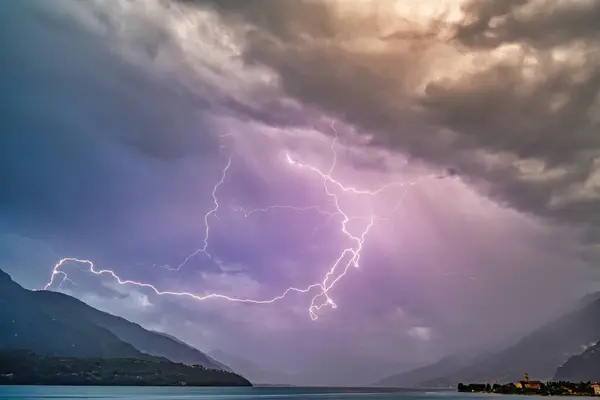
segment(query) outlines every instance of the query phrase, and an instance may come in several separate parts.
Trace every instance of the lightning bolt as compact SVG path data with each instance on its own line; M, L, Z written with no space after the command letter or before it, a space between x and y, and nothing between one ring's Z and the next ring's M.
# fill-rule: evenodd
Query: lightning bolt
M205 253L210 259L211 255L207 252L210 228L209 222L208 222L211 215L215 215L219 208L219 204L218 199L216 194L219 187L224 183L226 176L227 172L230 168L232 160L230 156L228 161L222 173L220 181L213 187L212 195L214 207L206 213L204 217L205 227L204 246L191 254L187 257L181 265L185 265L189 260L197 254L201 252Z
M376 220L385 218L374 215L367 217L354 217L347 214L339 204L341 194L350 195L375 196L395 186L407 188L417 182L392 182L376 190L365 190L345 185L336 179L332 175L337 163L337 154L335 147L339 139L337 130L332 122L331 128L336 133L331 145L333 157L332 163L328 171L324 172L312 165L303 163L293 158L291 154L287 151L285 159L290 166L313 173L322 179L325 192L332 201L334 211L327 211L318 206L301 207L286 205L276 205L247 211L242 208L234 207L235 211L242 212L245 217L249 217L257 213L268 212L278 209L300 212L315 211L320 214L328 217L326 224L316 230L321 229L334 217L339 216L341 220L341 232L351 244L342 250L339 256L327 270L322 280L302 288L294 287L289 287L275 297L264 299L256 299L233 297L218 293L202 294L187 292L164 291L151 284L133 280L123 279L110 269L97 269L92 261L72 257L60 259L54 266L49 282L45 285L44 290L49 290L55 283L57 277L63 277L61 284L70 279L62 267L67 263L71 262L86 265L89 272L99 276L108 275L122 285L131 285L148 289L159 295L164 295L191 298L200 301L211 299L221 299L233 302L256 304L272 304L284 298L291 293L306 293L316 290L316 294L312 297L308 310L310 318L314 321L318 319L318 313L323 307L328 306L334 309L338 306L333 300L329 293L340 280L347 274L351 267L359 268L365 241ZM214 205L204 216L205 227L204 246L194 251L176 268L168 268L172 270L178 270L186 264L192 258L202 252L211 258L208 250L210 229L209 220L211 216L215 216L220 206L217 195L218 188L224 183L232 161L230 156L220 179L213 188L212 194ZM351 233L347 224L354 219L362 219L366 221L361 231L357 233Z
M68 282L76 286L77 286L74 281L70 279L66 273L62 271L57 271L57 274L55 275L59 275L63 278L62 279L58 285L58 289L62 289L62 285L66 282Z
M205 232L203 240L203 247L197 249L191 253L176 267L171 267L167 264L163 265L153 265L172 271L178 271L188 263L193 258L203 252L208 258L212 258L211 254L208 252L210 228L209 220L211 216L218 218L217 214L216 214L220 206L217 195L217 192L219 188L225 181L229 169L232 163L232 159L229 155L228 161L222 171L220 180L215 184L212 191L212 195L214 207L207 212L204 216L204 222Z
M158 295L166 295L182 297L188 297L197 300L207 300L213 298L217 298L240 303L265 304L273 303L284 298L291 292L295 292L306 293L319 285L317 284L311 285L304 289L292 288L286 289L281 295L265 300L258 300L232 297L221 294L213 293L205 295L201 295L187 292L161 291L151 284L132 280L127 280L120 278L113 270L98 270L92 261L88 260L69 257L61 259L54 267L52 271L52 275L49 281L43 289L48 291L54 283L56 276L63 276L67 274L59 268L68 262L74 262L88 265L88 271L98 276L105 275L109 275L121 285L133 285L138 287L150 289Z
M245 218L247 218L256 213L266 213L277 209L284 210L291 210L301 212L311 211L315 211L322 215L329 216L341 215L336 212L331 212L323 210L320 206L311 206L303 207L287 205L274 205L263 208L259 208L253 209L249 211L241 207L232 207L233 210L242 213Z
M188 263L193 258L203 252L209 259L212 258L211 254L208 252L210 227L209 220L211 216L218 218L217 214L216 214L220 206L217 197L217 192L219 188L225 181L229 169L232 163L232 158L230 154L227 162L221 173L221 178L213 187L212 196L214 207L207 212L204 217L204 222L205 232L203 240L203 247L197 249L186 257L178 266L172 267L167 264L159 265L153 265L172 271L178 271ZM220 134L218 138L222 141L225 138L233 136L230 132L224 134ZM224 148L225 146L222 142L218 148Z

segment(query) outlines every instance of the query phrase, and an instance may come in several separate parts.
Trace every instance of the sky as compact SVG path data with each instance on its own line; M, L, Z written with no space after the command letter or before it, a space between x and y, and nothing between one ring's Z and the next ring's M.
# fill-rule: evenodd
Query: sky
M66 261L50 287L153 329L173 334L204 351L221 350L277 371L295 374L294 384L361 384L453 354L478 353L506 345L573 305L582 296L599 288L600 216L600 3L594 0L322 0L89 0L0 2L0 114L0 267L26 288L41 289L51 280L54 265L65 256L93 261L96 270L111 270L123 280L147 283L159 290L265 301L282 295L288 287L305 288L322 282L338 257L346 256L326 280L327 296L317 286L307 293L292 292L267 305L156 294L151 288L119 283L112 276L91 274L88 264ZM350 262L359 253L358 269Z

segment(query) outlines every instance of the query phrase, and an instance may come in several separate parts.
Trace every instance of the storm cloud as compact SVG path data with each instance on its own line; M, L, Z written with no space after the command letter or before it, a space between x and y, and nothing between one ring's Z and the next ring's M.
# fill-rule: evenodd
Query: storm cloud
M246 37L245 56L248 62L263 62L278 73L284 93L306 104L326 110L373 135L372 144L396 149L437 164L457 166L468 177L489 183L489 194L521 210L574 222L589 223L595 201L594 176L598 147L599 31L600 6L594 1L498 1L469 1L461 6L463 14L457 21L444 21L452 6L432 16L433 21L419 28L401 18L388 18L397 2L328 2L244 3L244 7L218 2L216 8L228 18L242 18L252 25ZM193 2L201 7L206 2Z
M326 172L332 163L332 142L337 131L335 178L347 184L373 190L391 182L418 182L413 186L394 187L374 197L343 195L340 205L358 218L349 229L360 229L361 220L375 213L380 217L367 239L359 269L352 269L332 292L337 309L324 308L316 323L308 317L309 296L294 294L275 304L259 305L171 298L95 276L76 265L67 265L72 281L58 287L98 307L182 338L204 350L222 349L294 375L295 383L342 384L370 383L386 375L454 353L486 351L511 342L597 287L599 138L600 108L600 5L588 0L391 1L280 1L61 1L3 2L0 22L10 35L3 35L2 104L0 223L1 266L27 287L43 287L56 260L67 255L92 260L128 279L144 280L164 289L265 298L276 296L289 286L304 287L319 280L347 242L340 230L340 219L315 212L280 209L246 215L244 211L276 204L333 210L321 178L285 163L285 152ZM214 207L213 191L229 158L233 163L217 193L220 208L210 221L209 258L201 254L178 272L165 270L164 264L175 266L204 242L204 215ZM535 316L520 312L525 307L536 310Z

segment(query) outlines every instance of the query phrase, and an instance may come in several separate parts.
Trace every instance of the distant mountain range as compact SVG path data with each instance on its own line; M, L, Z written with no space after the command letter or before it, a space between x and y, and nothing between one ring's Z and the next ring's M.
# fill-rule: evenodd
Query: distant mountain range
M578 382L581 381L585 382L589 381L596 382L600 380L600 343L596 343L596 344L588 348L581 354L571 357L566 363L559 367L553 380L562 380Z
M433 364L414 369L403 373L393 375L385 378L375 383L374 386L387 387L412 387L417 386L424 381L435 378L447 375L459 369L468 365L466 361L457 356L448 356Z
M211 352L210 356L175 337L165 333L150 331L125 319L98 310L70 296L56 292L27 290L13 281L9 275L0 270L0 351L26 350L47 356L115 359L130 358L145 360L161 360L192 365L199 365L205 368L240 373L254 383L284 384L302 381L303 377L265 369L248 360L220 351ZM509 347L477 359L457 356L447 357L433 364L402 373L389 376L376 382L377 386L429 387L454 387L459 383L481 382L504 383L520 379L526 371L533 379L546 380L558 379L576 381L600 381L600 295L594 294L585 297L578 306L555 320L542 326Z
M460 382L466 383L475 382L505 383L520 380L526 371L533 379L548 380L555 378L574 380L600 380L600 349L597 344L585 350L587 346L592 345L600 340L600 295L594 294L585 297L577 308L532 332L513 345L503 350L464 365L455 358L445 359L432 365L382 379L376 385L395 386L443 387L454 387Z
M151 331L159 335L164 336L179 343L184 346L185 346L194 351L198 351L197 349L178 338L169 334L161 332L155 331ZM218 369L222 369L221 370L233 372L232 368L225 364L224 364L208 355L203 353L206 358L213 364L218 366L217 370Z
M32 291L25 289L13 281L8 274L0 270L0 350L29 350L41 355L70 357L123 358L152 359L157 357L180 363L191 365L199 365L208 369L232 371L228 366L213 359L195 348L172 336L147 330L139 325L113 315L98 310L70 296L61 293L46 291Z
M221 362L227 365L254 383L259 384L282 385L286 385L294 381L294 376L289 374L269 370L241 357L235 356L221 350L216 350L209 353L212 358Z

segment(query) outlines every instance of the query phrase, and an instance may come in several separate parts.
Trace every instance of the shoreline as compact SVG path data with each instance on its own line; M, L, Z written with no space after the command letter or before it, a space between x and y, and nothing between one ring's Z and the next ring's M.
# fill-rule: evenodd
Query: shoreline
M589 382L580 382L578 383L566 381L550 381L546 382L536 381L530 381L527 379L522 381L518 381L514 383L500 384L496 383L492 385L489 383L475 383L467 384L459 383L457 386L457 393L501 394L508 395L522 395L527 396L531 395L542 396L568 396L591 397L600 397L600 384Z

